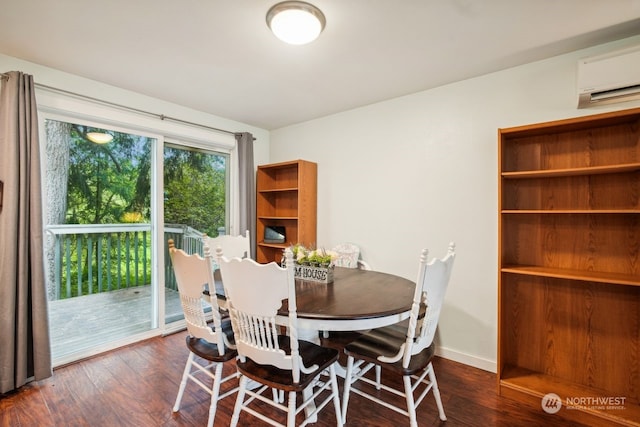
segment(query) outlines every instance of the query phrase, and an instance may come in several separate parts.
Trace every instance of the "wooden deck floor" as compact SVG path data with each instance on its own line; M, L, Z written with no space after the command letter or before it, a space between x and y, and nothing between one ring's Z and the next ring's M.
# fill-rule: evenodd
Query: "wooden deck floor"
M108 292L49 302L49 318L52 355L54 361L72 354L94 348L107 342L111 342L126 338L132 335L151 330L151 286L141 286ZM178 292L170 289L165 289L165 299L166 303L165 316L168 322L174 321L183 317Z

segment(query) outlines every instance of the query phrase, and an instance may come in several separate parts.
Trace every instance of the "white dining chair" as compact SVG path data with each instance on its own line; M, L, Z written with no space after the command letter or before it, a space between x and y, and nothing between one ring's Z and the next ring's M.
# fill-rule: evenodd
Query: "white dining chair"
M183 373L177 397L173 409L174 413L179 411L184 392L188 382L192 382L204 390L211 396L209 410L208 427L213 427L218 401L238 391L238 383L220 394L220 390L222 383L239 378L239 373L235 370L223 378L223 367L225 363L234 359L237 355L230 319L222 317L215 299L211 298L213 325L208 324L203 306L203 291L206 285L214 286L210 249L205 246L205 259L197 254L191 255L175 247L174 241L169 239L169 252L177 283L180 299L186 322L188 334L186 338L186 345L189 350L189 355Z
M218 248L217 257L227 297L227 304L232 321L239 357L236 365L242 376L230 426L237 426L241 410L272 425L285 425L261 412L258 404L265 403L286 413L286 427L294 427L297 413L305 410L305 425L316 417L329 402L333 401L337 425L342 426L338 387L335 370L335 365L338 359L338 351L298 339L296 297L293 256L290 249L285 250L286 267L281 267L275 263L259 264L251 259L228 259L222 255L222 251ZM288 405L283 404L262 394L269 388L280 390L288 394ZM276 322L283 300L288 300L288 314L284 325ZM247 386L250 379L263 385L258 389L250 390ZM287 326L288 335L282 334L281 326ZM302 394L302 402L297 402L297 393Z
M203 245L209 247L212 252L215 252L218 247L222 248L224 254L229 258L251 258L251 243L249 230L246 230L245 235L239 235L235 236L231 235L223 235L215 237L210 237L206 235L202 236Z
M332 248L332 251L336 253L337 257L334 261L334 265L338 267L351 268L357 268L367 270L372 270L369 264L360 258L360 248L358 245L351 243L342 243Z
M446 257L427 262L428 251L425 249L421 252L417 281L409 320L394 325L371 330L345 346L345 352L348 358L344 386L342 408L343 423L346 423L348 404L350 393L356 393L372 401L409 417L410 427L417 427L416 408L422 401L429 391L433 392L441 421L446 419L432 362L435 351L434 338L445 294L449 281L455 257L455 245L450 243ZM373 368L378 366L385 370L402 377L403 391L381 383L378 377L374 380L365 375ZM407 407L395 406L390 399L381 398L383 391L404 397ZM356 388L352 387L358 380L369 385L370 389L363 386Z
M220 235L216 237L211 237L205 234L202 238L203 247L208 247L214 256L217 248L221 248L224 254L229 258L251 258L251 242L249 230L246 230L245 235L239 235L235 236L231 235ZM212 255L212 265L214 272L214 279L217 281L221 281L220 273L218 267L216 258ZM224 310L225 305L221 299L221 305Z

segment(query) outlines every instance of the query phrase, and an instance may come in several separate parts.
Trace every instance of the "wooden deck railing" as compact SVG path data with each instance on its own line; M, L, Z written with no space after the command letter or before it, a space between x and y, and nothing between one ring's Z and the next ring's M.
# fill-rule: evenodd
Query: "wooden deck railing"
M88 294L106 292L119 289L147 285L151 282L152 251L151 244L151 224L123 224L79 225L49 225L46 230L54 237L52 262L47 266L52 272L55 299L64 299ZM202 253L202 233L187 226L167 225L165 229L165 238L162 244L165 255L165 287L176 290L177 288L168 252L167 240L171 238L175 241L177 246L190 253Z

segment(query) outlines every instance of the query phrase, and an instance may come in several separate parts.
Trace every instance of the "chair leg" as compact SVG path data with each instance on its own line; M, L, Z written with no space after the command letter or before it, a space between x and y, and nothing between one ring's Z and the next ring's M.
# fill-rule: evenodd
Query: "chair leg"
M191 368L195 355L190 351L183 373L177 397L173 408L173 412L177 412L179 410L182 397L187 384L188 378Z
M381 367L380 365L376 365L375 368L376 387L377 391L381 389Z
M405 392L405 396L407 405L407 409L410 421L410 427L417 427L416 412L411 380L411 376L406 375L403 376L403 380Z
M220 387L223 371L223 363L217 363L215 370L212 391L208 423L207 427L213 427L214 422L215 418L218 399L219 395Z
M335 368L336 362L330 366L329 371L330 369L330 375L331 385L333 396L333 400L335 411L336 417L337 427L342 427L343 425L342 414L340 408L340 402L338 385L337 381Z
M347 362L347 366L345 375L344 380L344 385L342 405L342 424L346 424L346 417L348 405L349 396L352 380L352 375L354 360L354 356L348 356Z
M236 402L234 408L234 410L230 424L230 427L236 427L238 422L241 410L244 400L245 393L248 380L247 377L240 375L239 388L237 395Z
M295 391L291 391L290 393L289 391L288 407L287 418L287 427L295 427L296 409L296 393Z
M440 419L443 421L447 420L444 410L435 373L432 364L433 363L429 363L428 368L427 366L429 379L432 385L432 391L435 399L439 414Z
M279 390L274 388L272 389L273 399L274 403L283 403L284 401L284 390Z

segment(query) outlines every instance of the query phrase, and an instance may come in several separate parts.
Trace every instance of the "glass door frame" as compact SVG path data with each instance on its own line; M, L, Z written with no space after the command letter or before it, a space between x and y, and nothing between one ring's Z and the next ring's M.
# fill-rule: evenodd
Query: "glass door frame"
M162 160L162 164L164 165L164 150L166 147L187 150L192 149L209 154L227 155L225 185L225 190L228 200L226 204L225 215L226 228L230 231L235 229L232 212L238 209L234 208L233 200L239 199L232 190L234 181L232 176L237 176L237 167L232 166L237 163L234 157L235 150L224 150L205 143L167 137L164 141L162 148L162 152L157 154ZM165 334L176 332L186 327L184 319L165 324L166 316L164 311L160 314L163 321ZM157 210L162 212L163 218L161 223L163 228L161 239L164 239L164 197L159 197L158 202L162 204L162 209ZM163 173L157 178L162 182L160 195L164 194L164 166L162 169ZM165 283L165 268L159 268L159 272L162 276L162 283ZM162 286L162 300L166 302L166 297L164 293L166 286ZM158 255L164 259L165 251ZM161 246L167 243L161 241ZM166 304L160 304L164 309ZM161 265L165 265L164 261Z
M152 290L152 328L148 331L95 349L74 359L54 360L54 366L58 366L105 351L155 336L168 334L184 329L184 320L165 325L164 256L163 246L164 242L164 204L163 194L164 148L166 143L228 154L228 231L234 234L239 220L238 207L238 179L237 150L234 136L200 127L162 120L151 116L102 103L90 98L83 98L45 89L35 89L38 101L39 129L41 152L41 166L46 165L46 148L45 120L49 119L75 123L144 136L155 139L151 153L151 190L152 268L151 280ZM46 201L43 201L43 215ZM43 175L43 181L47 178Z

